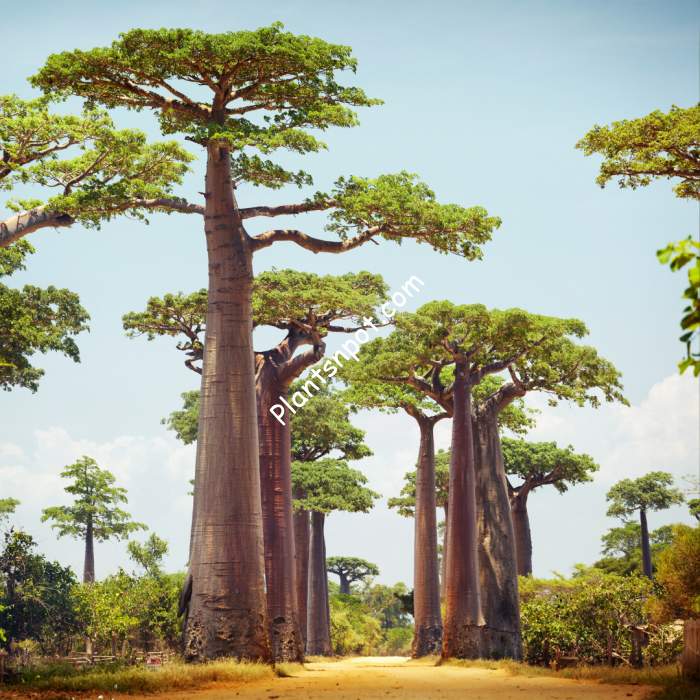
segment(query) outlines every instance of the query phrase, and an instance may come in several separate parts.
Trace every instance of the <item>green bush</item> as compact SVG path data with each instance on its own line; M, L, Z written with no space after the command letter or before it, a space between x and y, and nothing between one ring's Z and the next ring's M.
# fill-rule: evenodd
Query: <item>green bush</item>
M356 654L363 655L374 655L382 638L380 623L369 614L370 610L359 598L351 595L340 594L329 598L330 608L330 620L332 644L336 653L342 655Z
M414 634L414 629L412 628L394 628L386 630L386 641L382 649L389 655L409 655L411 650Z
M525 593L521 603L521 615L525 658L530 663L545 663L554 658L556 649L576 652L581 661L590 664L607 664L607 636L609 631L613 637L613 656L619 660L629 661L631 650L630 625L644 625L649 636L649 645L643 650L648 662L663 663L675 660L680 651L682 639L671 626L646 625L643 607L653 590L651 582L640 576L621 576L603 573L598 570L579 567L578 573L570 581L561 577L552 581L521 578L520 582Z

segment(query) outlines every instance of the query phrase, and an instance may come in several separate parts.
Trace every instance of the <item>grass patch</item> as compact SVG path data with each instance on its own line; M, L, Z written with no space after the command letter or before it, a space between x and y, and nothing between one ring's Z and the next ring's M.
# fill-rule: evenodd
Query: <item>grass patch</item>
M159 671L151 671L138 667L129 667L119 664L112 664L90 669L76 669L67 664L55 664L24 671L22 675L22 692L30 689L80 692L89 691L116 692L128 694L186 690L217 683L248 682L273 679L277 674L271 665L228 659L200 664L187 664L175 662L166 665Z
M343 657L339 656L308 656L308 654L305 658L305 663L337 663L343 660Z
M306 670L303 664L299 663L285 662L277 663L274 668L275 674L279 677L283 678L290 677L297 677L305 672Z
M679 664L662 665L638 669L628 667L582 666L566 668L559 671L549 668L524 664L509 660L500 660L496 661L451 659L445 662L446 666L484 669L505 671L509 676L540 677L554 677L585 681L596 681L600 683L618 685L640 685L655 686L663 690L653 696L657 700L697 700L700 696L697 685L681 677ZM412 660L410 664L439 665L439 657L426 657L426 659Z

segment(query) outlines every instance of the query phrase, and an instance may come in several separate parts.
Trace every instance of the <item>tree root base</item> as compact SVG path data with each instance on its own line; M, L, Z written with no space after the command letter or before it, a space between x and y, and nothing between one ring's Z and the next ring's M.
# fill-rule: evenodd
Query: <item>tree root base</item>
M442 644L443 630L442 626L432 626L434 627L415 628L411 657L415 659L433 655L440 655L442 648Z
M445 624L443 630L443 640L441 657L444 661L451 658L466 659L479 659L483 658L483 637L484 627L471 624L451 625Z
M263 611L241 610L214 611L203 608L198 610L190 610L186 622L186 628L183 632L183 655L186 662L195 663L226 657L256 661L273 664L273 655L270 643L266 616Z
M304 646L297 617L294 613L290 613L286 618L281 616L269 621L270 639L272 644L275 662L304 663Z
M483 633L482 653L484 658L491 659L498 659L507 658L522 662L523 658L522 643L522 634L509 631L504 631L491 628L485 627Z

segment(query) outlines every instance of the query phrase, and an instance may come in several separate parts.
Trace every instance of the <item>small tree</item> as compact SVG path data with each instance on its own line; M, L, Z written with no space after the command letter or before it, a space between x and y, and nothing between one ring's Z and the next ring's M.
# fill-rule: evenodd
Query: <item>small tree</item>
M101 470L94 459L84 456L68 467L61 474L62 478L75 479L74 483L63 490L77 497L73 506L62 506L43 509L41 521L53 520L52 528L57 528L59 538L67 535L85 541L85 558L83 582L95 582L93 539L101 542L111 539L127 539L132 532L142 529L147 530L147 525L129 520L132 516L116 507L117 502L128 503L126 489L112 486L116 479L109 471Z
M9 515L14 513L16 507L22 503L19 500L9 497L8 498L0 499L0 521L8 519Z
M326 569L329 573L338 574L340 581L340 594L350 594L350 585L354 582L361 581L369 576L378 576L380 572L377 566L362 559L351 557L337 557L331 557L326 559Z
M700 200L700 138L697 126L700 119L700 105L685 109L673 106L667 115L657 110L645 117L617 122L605 127L596 126L575 146L588 156L596 152L605 156L597 182L602 189L610 180L617 178L621 188L646 186L658 178L681 179L680 183L673 187L676 196L683 199ZM656 253L661 264L669 263L672 271L678 271L688 263L692 263L688 275L689 286L682 297L691 301L680 324L684 332L680 339L687 347L687 357L679 363L681 374L689 367L693 367L695 376L700 375L700 355L691 353L691 343L700 328L700 245L690 238L671 244Z
M504 465L506 474L524 480L519 486L513 486L508 478L508 487L514 526L517 567L519 576L532 575L532 543L528 509L528 497L533 491L546 485L553 485L560 494L567 493L569 486L592 481L591 473L599 470L599 466L586 454L576 455L573 451L573 447L569 446L565 449L558 448L555 442L532 443L503 437L501 441Z
M168 553L169 547L167 541L152 533L144 544L134 541L128 543L127 548L130 558L144 569L147 575L154 578L158 578L163 574L162 563L163 559Z
M642 572L641 525L628 520L620 527L610 528L606 534L600 538L603 545L602 552L606 557L594 563L594 567L608 573L627 575ZM649 534L651 556L652 560L652 571L655 572L658 555L672 544L673 534L671 526L663 526Z
M684 502L684 495L677 488L668 488L674 484L672 474L663 472L652 472L635 480L623 479L610 489L606 496L606 500L612 502L607 512L608 517L617 517L625 520L636 511L639 511L641 540L643 574L653 580L649 534L646 515L648 511L659 511Z
M374 505L373 500L382 497L365 486L367 479L361 472L349 468L345 462L328 458L324 458L316 462L293 462L292 467L292 485L294 490L306 492L306 498L294 500L295 510L311 511L311 538L309 552L308 618L306 652L312 655L332 655L326 564L326 551L324 531L325 518L335 510L351 512L368 512Z
M81 306L78 295L66 289L58 289L52 286L45 289L29 285L20 290L0 284L0 387L9 392L14 387L23 387L35 392L44 370L35 368L28 359L37 352L57 351L79 363L80 359L78 347L72 337L90 328L85 322L91 318ZM18 270L24 270L26 256L35 252L33 247L26 241L20 240L8 247L0 249L0 277L7 276Z

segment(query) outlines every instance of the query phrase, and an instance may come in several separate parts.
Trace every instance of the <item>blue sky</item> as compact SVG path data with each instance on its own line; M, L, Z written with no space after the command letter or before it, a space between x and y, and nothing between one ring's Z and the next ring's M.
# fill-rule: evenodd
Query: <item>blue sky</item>
M675 198L667 180L634 192L595 185L600 158L584 156L573 146L594 125L698 103L698 5L682 0L643 2L285 2L247 3L115 2L16 3L3 9L2 77L0 91L32 96L27 79L52 52L105 45L132 27L186 26L210 32L248 30L280 20L288 30L352 46L359 70L343 80L385 100L385 106L360 111L361 127L322 134L330 150L317 155L279 159L314 175L314 188L271 192L247 187L238 193L241 206L301 201L311 190L328 190L339 175L375 175L405 170L419 174L443 202L482 206L504 220L478 263L445 257L413 243L369 245L341 256L314 255L289 244L276 245L255 256L256 271L282 266L331 275L364 269L381 273L394 290L413 274L426 282L415 305L440 299L582 319L591 331L587 341L621 370L630 407L548 409L538 397L528 400L543 411L532 439L556 441L592 455L602 466L596 482L560 496L554 492L535 495L532 504L535 574L568 570L575 561L595 561L606 527L604 493L617 479L662 469L678 476L698 470L697 379L674 376L684 348L677 341L684 278L659 265L653 252L668 242L697 232L698 206ZM194 450L180 446L158 421L180 405L179 393L197 387L197 376L186 370L172 340L126 340L120 323L123 313L142 309L149 296L207 286L206 260L201 221L196 217L156 215L149 226L123 219L96 230L40 231L29 238L37 249L26 272L13 276L11 284L55 285L77 291L92 317L91 332L79 337L81 364L49 355L35 360L47 372L36 395L20 390L1 395L0 494L22 499L16 520L36 535L45 553L81 569L81 544L56 540L39 518L40 508L65 502L58 472L84 453L93 456L129 489L132 515L172 542L171 568L187 560L190 510L187 481L193 473ZM412 580L412 526L381 504L369 515L332 515L328 523L328 553L361 556L379 565L384 583ZM358 419L376 456L358 465L386 498L399 492L403 472L413 468L419 440L409 417L363 414ZM96 549L99 576L127 563L122 543L108 543ZM117 126L137 126L159 138L153 116L116 111ZM275 223L321 235L325 217L318 213ZM202 188L202 158L178 194L196 201ZM683 509L651 516L651 527L689 518ZM256 348L270 347L276 333L256 331ZM25 29L38 22L50 29L31 42ZM449 446L449 425L443 421L437 434L440 447ZM266 230L266 222L254 222L250 234ZM63 108L77 111L81 105L70 101Z

